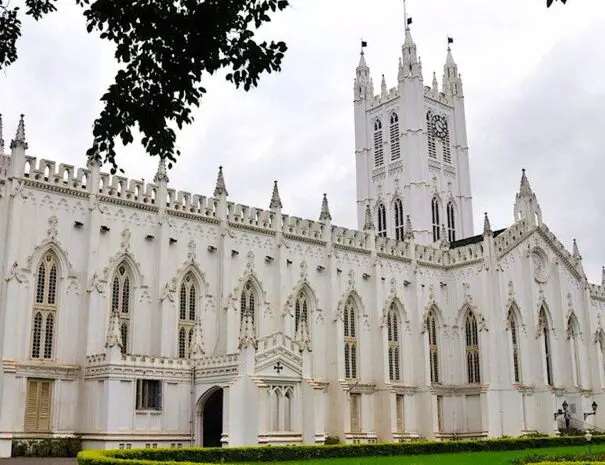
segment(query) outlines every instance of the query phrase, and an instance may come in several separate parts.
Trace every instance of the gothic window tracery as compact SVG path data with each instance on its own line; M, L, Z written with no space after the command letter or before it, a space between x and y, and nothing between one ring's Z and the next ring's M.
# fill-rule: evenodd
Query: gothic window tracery
M399 134L399 119L397 113L393 112L390 118L390 134L391 156L392 161L399 159L401 155L400 141Z
M198 317L198 307L197 282L192 272L188 272L180 285L179 300L178 344L178 354L179 358L188 358L193 333L193 329L195 322Z
M302 325L304 321L308 326L308 300L306 295L304 291L300 291L295 304L295 334L298 334L299 329Z
M431 384L436 384L440 383L439 355L439 351L437 327L437 321L435 313L432 309L428 314L426 320L426 327L428 334L430 376Z
M249 317L252 324L255 325L255 312L256 296L254 287L251 281L247 281L241 293L240 300L240 320L242 320L247 316Z
M541 308L539 315L539 327L541 331L542 345L543 343L544 351L545 372L547 385L553 386L552 358L551 349L550 334L550 330L548 321L545 309Z
M294 390L292 386L272 386L269 388L270 406L271 411L270 420L270 425L269 429L274 432L286 432L293 431L294 405Z
M383 137L382 124L380 119L376 119L374 123L374 160L376 168L384 164L384 156Z
M358 349L357 324L357 310L355 302L353 298L349 297L345 303L344 314L344 348L345 370L345 379L358 379L357 353Z
M466 356L467 366L467 380L469 384L480 384L480 358L479 349L478 330L476 318L472 312L468 312L465 321Z
M393 204L394 208L394 214L395 236L396 240L400 241L404 241L404 225L403 204L401 199L397 198Z
M377 210L378 228L377 232L379 237L387 237L386 214L386 209L383 203L379 203Z
M387 317L387 328L388 350L389 372L389 377L390 381L395 381L397 382L401 380L400 373L400 333L399 322L396 305L392 302Z
M58 261L56 256L51 250L43 256L38 268L36 279L36 285L33 314L30 357L36 359L51 359L54 355L55 323L57 311L57 291Z
M518 324L516 315L512 307L509 311L507 319L510 332L511 350L512 357L513 379L513 383L521 383L520 348L518 333Z
M111 303L111 312L119 314L119 321L122 344L121 350L123 354L129 353L131 312L130 313L131 301L131 284L132 280L130 271L127 264L124 262L118 266L116 271L112 280Z
M455 213L455 209L453 201L449 201L446 208L447 219L447 223L448 241L453 243L456 239Z
M568 332L570 347L570 354L572 358L571 366L573 371L574 386L581 387L581 365L578 342L580 333L579 329L579 325L576 317L572 314L568 319Z
M440 207L438 198L434 196L431 202L432 221L432 225L433 241L435 242L440 240L440 211L439 213Z

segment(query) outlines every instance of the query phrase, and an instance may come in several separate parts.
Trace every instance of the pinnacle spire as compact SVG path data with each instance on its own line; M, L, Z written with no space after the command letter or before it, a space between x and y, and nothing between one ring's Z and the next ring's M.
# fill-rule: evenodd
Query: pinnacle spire
M324 221L324 222L333 220L329 210L327 195L324 192L319 220L320 221Z
M449 248L450 244L449 239L444 223L441 224L440 233L440 238L441 246L445 248Z
M0 114L0 153L1 155L4 151L4 147L3 130L2 114Z
M367 42L363 40L361 41L360 58L358 66L358 70L363 69L367 69L368 67L365 58L364 48L367 47Z
M433 76L432 89L435 94L438 94L439 92L439 86L435 72L433 72Z
M414 43L413 39L411 35L410 26L412 23L412 18L408 16L406 0L403 0L404 17L405 35L405 43L410 45Z
M375 229L369 203L367 205L366 203L365 216L363 231L373 230Z
M222 166L219 166L219 173L218 171L216 186L214 192L214 197L219 197L224 195L225 197L228 196L228 192L226 188L225 182L222 169Z
M574 237L573 242L573 257L576 259L581 260L582 258L580 254L576 239Z
M414 235L411 220L410 215L406 215L405 225L404 232L404 239L408 240L412 240L414 239Z
M167 173L167 170L166 163L165 159L160 157L159 164L158 162L158 167L154 180L155 183L160 183L162 182L167 183L169 180Z
M484 217L484 229L483 234L484 236L493 234L492 233L491 224L487 212L485 212Z
M387 95L387 87L386 83L385 76L386 75L382 74L381 89L381 96L384 97Z
M274 182L271 200L270 203L270 209L273 210L277 210L282 208L283 206L280 197L278 189L278 184L277 180Z
M605 287L605 266L603 266L602 269L602 281L601 286L604 287Z
M522 176L520 186L520 192L519 192L521 196L532 196L533 192L530 185L526 175L526 171L523 167L522 172Z
M28 149L28 145L25 138L25 130L24 115L21 113L15 138L11 143L11 149L20 147L24 149Z

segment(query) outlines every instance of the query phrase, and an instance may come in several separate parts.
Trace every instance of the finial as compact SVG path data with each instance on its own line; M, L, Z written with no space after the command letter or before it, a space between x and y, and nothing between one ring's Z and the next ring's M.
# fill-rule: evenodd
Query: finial
M166 163L164 158L160 157L159 164L158 162L158 167L154 180L155 183L160 183L162 182L167 183L169 180L167 173Z
M320 214L319 221L331 221L332 219L329 209L328 201L326 193L324 193L323 196L321 210Z
M414 239L414 235L411 220L410 215L406 215L405 225L404 232L404 239L408 240L412 240Z
M449 238L444 224L442 222L441 226L440 231L441 244L445 247L449 247Z
M520 186L520 195L525 196L531 196L533 193L530 185L526 175L526 171L523 167L522 172L522 176Z
M433 81L432 85L433 91L436 95L437 94L439 93L438 81L437 80L436 74L437 73L433 72Z
M574 237L573 242L573 257L576 259L581 260L582 258L580 254L576 239Z
M274 183L271 200L270 203L270 209L273 210L277 210L282 208L282 204L279 193L278 188L277 179Z
M3 131L3 127L2 114L0 114L0 153L1 155L4 151L4 146Z
M225 197L229 195L228 194L225 183L222 168L222 166L219 166L219 170L217 178L216 186L214 192L214 197L219 197L224 195Z
M21 113L15 138L11 143L11 149L19 147L26 149L29 147L25 139L25 130L24 115Z
M375 229L369 203L367 205L366 203L365 215L363 231L373 230Z
M387 87L386 83L385 76L386 75L382 74L381 89L381 94L384 98L387 94Z
M361 40L360 59L358 67L359 68L367 68L367 65L365 59L365 55L364 50L367 46L367 41Z
M486 211L484 214L484 229L483 234L484 236L493 234L492 233L491 224L489 218L488 219L488 214Z

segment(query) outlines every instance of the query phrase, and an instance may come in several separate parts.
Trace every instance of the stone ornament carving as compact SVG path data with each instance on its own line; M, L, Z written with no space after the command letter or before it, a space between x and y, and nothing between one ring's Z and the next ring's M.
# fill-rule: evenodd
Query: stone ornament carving
M130 251L131 246L130 242L131 236L130 229L126 228L122 231L121 236L121 240L120 249L125 253Z
M202 326L199 317L195 322L191 338L190 349L189 355L190 359L198 360L202 358L205 354L204 350L203 337Z
M120 321L118 312L113 311L111 315L108 328L105 347L109 349L115 346L122 348L123 344L122 343L120 327Z
M534 274L534 278L537 282L541 283L545 283L549 278L548 265L548 260L545 253L541 249L536 247L530 252L530 256L533 266Z
M102 281L96 272L95 271L92 277L88 286L88 292L92 292L95 291L100 294L103 292L103 288Z
M10 269L9 270L7 275L5 278L5 282L9 282L13 279L14 279L20 284L21 284L27 281L27 277L26 276L19 268L18 262L14 262Z

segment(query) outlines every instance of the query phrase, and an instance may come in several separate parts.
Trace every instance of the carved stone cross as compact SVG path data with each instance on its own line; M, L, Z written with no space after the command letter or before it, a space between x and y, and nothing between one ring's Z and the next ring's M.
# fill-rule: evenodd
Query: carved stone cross
M279 360L273 368L278 372L276 373L280 374L281 370L285 369Z

